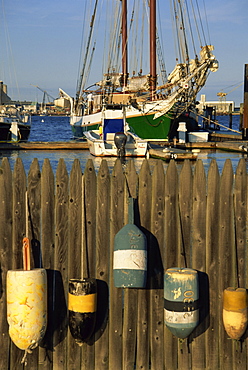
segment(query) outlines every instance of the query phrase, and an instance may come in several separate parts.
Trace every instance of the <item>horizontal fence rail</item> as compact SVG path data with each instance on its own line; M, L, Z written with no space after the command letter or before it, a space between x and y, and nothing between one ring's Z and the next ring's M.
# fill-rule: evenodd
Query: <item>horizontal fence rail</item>
M27 175L21 160L17 159L12 172L7 159L3 159L0 174L0 262L1 266L0 329L1 338L0 355L0 368L15 370L24 368L22 361L24 353L9 339L6 306L6 276L8 270L22 269L22 241L25 236L29 237L31 244L31 268L45 268L47 272L48 288L48 323L46 333L40 345L27 355L25 369L90 370L132 370L221 369L230 370L247 368L247 332L238 342L229 338L223 326L223 292L226 287L246 288L248 284L247 262L247 173L245 160L241 159L234 175L230 159L226 161L222 173L219 173L215 159L211 162L206 174L201 160L197 161L193 170L189 162L185 161L179 174L174 160L170 162L166 171L159 159L151 174L148 159L144 160L138 174L131 159L124 170L118 158L111 174L106 160L102 160L98 173L90 159L83 173L79 161L75 160L70 174L66 171L65 161L61 159L54 175L49 160L45 160L40 170L38 160L34 160ZM171 267L191 268L198 271L199 289L200 323L185 341L176 338L164 324L164 272ZM147 280L145 288L115 288L113 273L113 256L115 235L128 221L128 197L134 198L134 222L146 236L147 246ZM68 279L78 279L83 277L95 278L97 282L97 301L95 330L91 338L80 347L74 340L68 327Z

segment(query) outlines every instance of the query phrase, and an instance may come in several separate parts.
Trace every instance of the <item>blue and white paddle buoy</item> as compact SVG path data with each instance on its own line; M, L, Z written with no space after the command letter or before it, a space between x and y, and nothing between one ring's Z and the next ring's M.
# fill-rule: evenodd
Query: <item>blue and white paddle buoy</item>
M198 274L196 270L188 268L178 268L176 267L167 269L164 276L164 317L165 323L169 330L178 338L183 339L189 336L199 323L199 297Z
M116 234L114 242L113 271L115 287L142 288L146 287L147 267L147 246L146 237L142 231L134 224L134 219L133 198L129 198L128 209L128 213L129 219L127 224Z

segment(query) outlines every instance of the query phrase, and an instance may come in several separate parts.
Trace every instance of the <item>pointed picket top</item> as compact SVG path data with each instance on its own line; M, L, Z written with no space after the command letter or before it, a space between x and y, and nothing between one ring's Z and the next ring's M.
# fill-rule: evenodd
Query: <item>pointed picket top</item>
M74 174L81 174L82 176L82 172L81 165L79 159L75 159L73 162L72 168L71 171L71 175L72 173L74 177Z
M127 181L129 194L131 197L136 198L138 189L137 190L138 182L138 175L135 168L134 161L133 159L132 159L128 161L128 162L125 173Z
M98 177L98 181L104 181L107 179L105 178L109 178L110 175L109 170L108 163L106 159L103 159L101 162L98 172L97 179Z
M216 159L212 159L209 166L208 171L208 181L209 183L209 179L214 179L215 176L219 178L220 176L217 163Z
M116 159L113 169L112 173L112 177L116 177L119 176L123 177L124 176L123 172L122 163L121 165L121 161L118 157L118 159Z
M231 159L227 159L225 162L221 176L221 190L225 188L230 187L233 182L233 168L232 164Z
M21 177L26 176L22 159L18 157L16 160L14 167L14 179L16 179L21 176Z
M39 163L37 158L34 158L32 162L29 170L29 173L30 175L33 171L33 173L37 173L40 172L40 168Z
M43 162L42 171L42 177L45 176L47 176L47 174L53 174L53 172L50 161L48 158L45 158Z
M193 179L193 186L194 196L196 196L196 190L201 191L204 185L205 190L206 188L206 175L202 160L198 160L195 167Z
M8 172L12 170L11 169L9 161L7 157L3 157L1 164L1 168L6 172L7 170Z

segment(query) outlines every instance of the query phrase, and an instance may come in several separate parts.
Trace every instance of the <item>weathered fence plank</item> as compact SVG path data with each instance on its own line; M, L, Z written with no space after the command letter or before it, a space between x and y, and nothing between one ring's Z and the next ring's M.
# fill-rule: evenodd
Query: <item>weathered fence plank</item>
M1 291L0 298L0 332L1 342L0 357L1 367L6 366L7 369L9 362L10 339L8 333L7 313L6 306L6 275L8 270L11 269L12 256L10 252L12 244L12 174L8 160L5 158L2 162L2 168L0 168L0 238L0 258L1 276L0 283L1 281L0 290Z
M165 215L165 232L164 239L165 241L163 254L164 270L167 270L168 268L180 266L182 250L182 244L181 225L179 217L179 191L178 174L175 162L174 160L169 162L165 177L165 191L164 195L165 203L165 207L164 211ZM178 361L177 356L178 339L173 335L165 325L164 332L164 356L165 368L172 369L172 370L177 369Z
M70 174L69 191L69 207L68 230L69 239L68 248L69 251L68 256L68 279L80 279L82 276L81 270L82 252L82 172L79 160L77 158L73 164L72 169ZM76 370L80 368L81 364L81 348L76 343L69 330L68 331L68 341L67 345L68 353L67 367L72 370Z
M234 212L235 234L235 239L234 244L236 248L236 282L235 287L246 288L246 271L247 267L246 256L246 221L247 199L247 192L246 194L247 185L246 162L243 157L239 162L236 172L235 180L234 193ZM233 363L234 365L233 369L241 370L243 368L247 368L247 342L243 339L247 338L247 334L243 336L242 341L240 345L233 349L234 357Z
M56 175L55 211L55 257L54 261L55 277L55 293L54 291L55 298L54 303L56 308L57 314L55 317L54 348L53 361L53 367L57 370L67 369L66 343L66 339L68 327L67 310L68 278L68 222L69 180L64 160L60 158L58 165Z
M137 327L137 289L133 288L134 289L124 289L123 306L124 304L123 327L123 368L129 370L133 370L135 366L136 345ZM128 221L128 215L127 198L132 197L134 200L134 222L139 225L140 223L138 216L137 199L137 195L138 177L135 169L133 160L129 160L127 166L125 173L126 180L125 195L125 225Z
M39 164L37 159L34 159L30 167L28 175L28 183L26 205L26 222L28 222L27 229L28 227L27 236L29 237L31 244L32 255L31 268L38 268L42 266L41 249L40 240L41 234L40 225L41 191L41 177ZM38 369L39 348L34 349L32 352L32 356L29 357L29 365L30 369Z
M183 165L182 170L179 177L179 210L180 226L182 238L182 249L181 258L179 261L179 267L183 267L192 268L192 231L193 223L192 225L193 213L193 180L192 169L189 161L187 159ZM191 341L188 337L184 340L178 340L178 367L183 370L183 369L188 370L187 369L191 368L192 360L192 350Z
M205 273L206 269L206 177L202 161L197 161L195 168L193 182L193 213L192 242L191 246L192 250L192 267L198 271L199 283L199 300L200 304L199 317L199 324L192 334L190 339L192 339L192 367L195 369L204 369L206 366L206 359L202 352L202 348L205 348L205 336L203 335L207 328L207 322L209 299L209 289L207 277Z
M17 158L14 169L13 176L13 226L12 233L13 231L12 246L12 269L23 269L22 249L22 245L23 237L27 235L27 231L26 194L26 176L23 165L21 159ZM21 362L25 352L19 350L14 344L15 343L11 342L11 350L10 369L17 370L22 369L23 365Z
M137 348L136 365L137 369L149 369L149 335L148 337L149 329L148 304L149 304L149 291L146 289L138 289L138 302L137 325ZM144 160L139 174L138 204L138 206L140 217L140 225L142 230L146 236L147 240L148 262L149 260L150 248L150 236L149 232L150 228L151 196L151 179L150 168L147 160ZM147 277L149 280L149 261L148 263L148 270Z
M150 241L151 245L149 254L150 278L148 285L150 289L149 319L150 323L149 327L150 333L151 363L151 369L156 370L164 370L163 358L161 354L163 351L164 336L163 335L164 330L163 311L163 299L164 295L163 288L164 270L163 261L164 239L164 210L165 204L164 197L165 177L162 163L159 159L156 164L152 177L151 198L152 198L151 205L151 236Z
M106 159L103 160L99 169L97 180L97 204L96 208L97 218L96 222L97 226L96 233L96 272L95 276L97 280L97 314L95 340L95 368L101 370L109 369L109 309L108 305L109 301L109 280L110 238L110 198L111 194L110 187L110 175Z
M54 345L53 340L53 336L55 328L55 318L57 314L54 303L55 291L54 287L55 285L54 257L55 245L55 184L53 171L49 160L45 158L43 165L41 175L41 235L42 266L42 267L46 268L47 274L48 313L47 328L45 336L40 345L39 360L40 368L50 370L53 368L53 349Z
M219 226L219 286L219 296L222 302L224 289L228 287L234 287L235 281L235 267L236 263L234 233L233 204L233 173L231 161L227 160L225 163L221 177L220 190L220 199L219 203L220 207L219 217L220 221ZM224 329L223 324L221 302L219 308L219 317L218 315L220 330L219 334L220 358L220 368L233 369L233 350L232 343ZM226 273L222 274L224 270Z
M116 234L124 225L124 205L125 183L125 179L119 158L115 163L111 179L111 195L110 218L111 222L110 227L110 278L109 285L110 291L109 334L109 348L111 348L109 355L109 369L113 368L114 369L122 368L122 334L123 322L122 318L123 312L122 288L115 288L113 277L113 262L114 240Z
M96 267L96 207L97 181L95 169L93 163L94 162L90 159L86 162L86 167L84 173L84 209L85 213L84 220L85 233L84 238L84 245L83 249L84 253L83 264L83 277L95 277ZM94 359L95 357L94 346L87 343L84 343L82 347L82 369L89 370L94 369Z
M206 220L206 271L209 281L209 324L208 329L206 332L206 369L219 369L219 348L218 337L219 323L218 310L223 308L219 308L219 292L217 288L219 279L218 260L216 257L216 252L218 248L219 213L219 198L220 188L219 190L220 177L216 161L212 160L209 167L207 183L207 197Z

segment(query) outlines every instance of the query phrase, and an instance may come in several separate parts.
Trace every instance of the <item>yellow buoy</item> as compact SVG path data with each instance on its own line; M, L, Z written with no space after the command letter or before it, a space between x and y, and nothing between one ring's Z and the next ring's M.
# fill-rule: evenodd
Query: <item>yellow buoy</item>
M223 295L223 321L225 329L230 338L238 340L241 338L245 331L247 326L247 293L246 289L242 288L234 288L230 287L225 289Z
M35 348L39 343L45 334L47 322L47 287L46 270L41 268L27 271L23 270L10 270L7 274L7 318L9 326L9 335L17 347L23 350Z
M47 277L46 270L42 268L34 269L30 270L30 253L28 241L25 239L23 249L24 270L9 270L7 273L7 290L6 294L7 298L7 319L9 326L9 333L10 337L17 347L26 352L24 358L25 360L26 353L38 346L45 334L47 323Z

